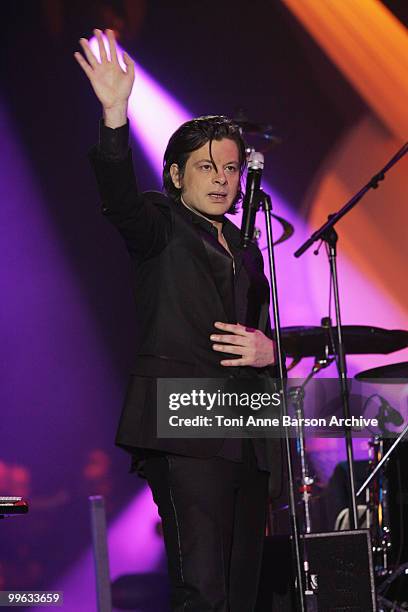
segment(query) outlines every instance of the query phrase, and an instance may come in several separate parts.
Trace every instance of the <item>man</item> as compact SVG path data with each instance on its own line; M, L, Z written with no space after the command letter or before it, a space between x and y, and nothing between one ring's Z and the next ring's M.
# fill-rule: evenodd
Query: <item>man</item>
M120 421L116 442L132 454L134 469L148 480L162 520L172 591L172 610L177 611L251 612L255 606L264 534L269 472L279 475L279 461L265 440L178 439L158 438L156 415L156 378L238 377L260 380L274 375L275 356L269 321L269 285L263 273L262 255L253 243L246 250L240 249L240 231L223 215L233 211L241 196L240 181L245 164L245 148L238 127L222 116L198 118L183 124L170 139L164 157L163 179L166 195L156 192L140 193L137 189L128 142L127 104L134 80L134 66L129 56L124 53L125 71L119 66L113 32L106 30L111 60L107 56L101 31L95 30L100 52L99 63L85 39L79 40L86 59L78 52L74 55L88 77L103 108L99 145L90 152L102 200L102 212L121 232L134 265L138 335L136 342L137 356Z

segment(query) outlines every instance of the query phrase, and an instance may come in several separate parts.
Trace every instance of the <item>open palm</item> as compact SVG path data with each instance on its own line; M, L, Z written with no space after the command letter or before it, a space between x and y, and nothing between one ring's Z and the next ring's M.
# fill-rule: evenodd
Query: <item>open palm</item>
M131 92L134 80L134 63L125 51L123 54L123 59L126 66L126 71L121 68L118 59L114 34L112 30L106 30L105 34L108 40L110 55L110 60L108 57L101 30L94 30L99 46L100 58L100 62L90 48L89 43L84 37L79 40L86 59L78 51L74 55L76 59L83 70L88 77L97 96L102 105L106 110L114 108L127 103L129 97Z

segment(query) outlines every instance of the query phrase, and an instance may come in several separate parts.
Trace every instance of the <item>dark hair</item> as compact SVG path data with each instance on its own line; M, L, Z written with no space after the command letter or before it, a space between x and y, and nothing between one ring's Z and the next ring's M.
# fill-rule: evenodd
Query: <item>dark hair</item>
M211 144L213 140L219 140L226 138L234 141L237 145L239 156L239 170L241 179L246 163L246 156L245 145L239 128L233 121L222 115L197 117L184 123L174 132L169 141L164 155L163 166L163 186L168 196L179 201L181 194L181 189L175 187L170 174L170 168L172 164L177 164L181 177L184 172L186 163L191 153L209 142L211 160ZM237 195L227 213L237 213L236 207L242 196L242 190L240 185Z

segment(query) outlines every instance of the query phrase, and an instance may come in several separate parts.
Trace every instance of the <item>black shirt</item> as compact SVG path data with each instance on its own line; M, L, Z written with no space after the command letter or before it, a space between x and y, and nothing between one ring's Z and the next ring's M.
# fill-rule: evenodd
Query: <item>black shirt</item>
M129 123L115 129L107 128L101 119L99 126L99 156L108 161L121 161L127 156L129 149ZM216 456L239 462L243 461L243 455L247 456L254 448L258 467L266 470L264 451L256 442L252 444L250 439L226 438ZM234 285L235 307L238 322L245 325L251 324L247 306L247 297L250 285L250 280L244 266L240 266L238 275L234 275ZM147 449L135 449L132 461L131 471L136 471L143 477L143 464L147 456L160 454L160 451L151 451ZM236 263L242 256L242 251L230 233L228 223L223 224L223 234ZM217 228L211 222L197 214L201 226L218 238ZM243 443L245 451L243 454Z

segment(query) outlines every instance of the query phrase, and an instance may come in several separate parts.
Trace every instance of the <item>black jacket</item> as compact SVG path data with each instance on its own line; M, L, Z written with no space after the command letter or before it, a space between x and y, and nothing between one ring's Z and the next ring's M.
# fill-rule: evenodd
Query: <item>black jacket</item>
M135 448L155 449L198 457L215 456L222 445L222 439L180 439L156 438L156 379L162 377L174 378L225 377L232 375L250 377L274 377L276 368L225 368L218 363L229 355L218 353L211 348L210 334L215 332L214 321L241 323L259 329L271 337L269 317L269 284L263 272L262 254L254 243L244 250L240 248L240 231L229 220L225 221L223 232L233 254L235 263L235 281L231 257L217 241L217 231L210 222L158 192L140 193L137 188L130 150L125 160L111 161L102 158L96 146L89 155L95 171L102 202L102 212L121 233L133 262L138 332L136 343L136 359L130 380L116 438L117 444L131 451ZM266 449L265 439L258 442ZM237 297L241 312L237 313Z

